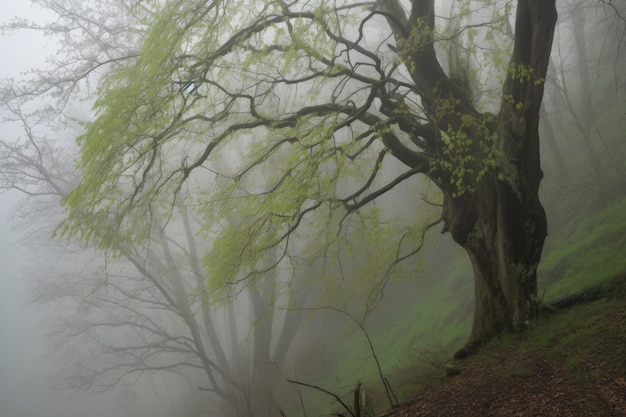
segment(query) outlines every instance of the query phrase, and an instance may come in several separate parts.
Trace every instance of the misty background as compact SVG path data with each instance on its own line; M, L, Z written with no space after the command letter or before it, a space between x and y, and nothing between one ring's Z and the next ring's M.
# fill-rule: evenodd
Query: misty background
M178 417L173 415L181 404L189 403L188 392L198 387L181 377L148 377L132 385L91 396L86 393L62 389L59 373L65 362L58 360L62 353L67 357L68 352L57 352L47 337L51 318L61 312L31 304L36 277L53 271L57 266L55 253L44 246L30 248L25 242L23 220L19 218L23 197L13 190L0 195L0 417L98 417L102 416L129 417ZM416 260L406 267L409 271L419 270L419 279L398 283L388 291L386 302L369 318L368 325L377 330L377 348L390 340L399 341L393 346L385 346L387 363L384 371L397 370L409 365L405 360L421 355L435 367L467 333L472 305L472 296L459 297L472 291L467 260L453 258L462 252L446 237L437 237L433 248L425 249ZM298 347L320 367L330 367L347 376L348 382L319 372L347 393L356 381L354 368L372 366L362 335L343 317L339 331L314 334L311 338L320 344L302 342ZM18 77L21 72L44 64L44 58L55 53L58 47L51 39L33 31L18 31L0 38L1 65L0 78ZM0 17L5 20L12 16L28 17L38 21L46 21L47 15L38 8L25 1L9 3L5 0L0 5ZM554 155L547 149L544 158L547 177L544 184L553 202L562 196L552 192L560 187L555 180L559 175ZM551 290L550 298L573 289L569 287L556 289L557 277L566 267L554 261L546 263L545 286ZM449 316L415 308L416 314L405 314L396 310L397 305L407 306L427 298L447 312ZM354 345L366 354L351 361L338 360L322 363L320 350L322 341L336 349L333 353L340 358L352 355ZM575 67L567 26L562 35L554 42L563 45L563 60L571 67ZM425 327L424 333L401 342L395 337L415 325L415 316L419 316ZM0 135L13 138L23 135L23 128L17 124L11 126L4 123ZM579 177L561 181L569 187L586 189L586 170ZM557 224L565 223L563 212L568 215L575 203L560 212L553 210L551 219ZM559 137L562 148L574 154L579 145ZM546 99L551 111L560 108L553 89ZM400 204L408 218L415 212L413 204ZM443 285L435 285L443 273L436 265L444 265L445 281ZM323 326L332 329L330 316L318 322ZM396 386L402 386L407 375L401 375ZM415 301L408 295L420 293ZM563 126L573 125L564 118ZM251 342L242 336L245 346ZM565 163L574 165L573 158ZM575 132L571 137L578 138Z
M46 317L42 317L42 311L29 303L29 289L33 284L28 275L41 270L41 265L37 266L37 254L24 249L22 236L16 226L16 214L21 211L17 205L24 197L13 191L0 193L0 417L48 416L53 417L110 416L113 394L85 399L80 399L67 392L56 391L51 388L53 376L59 370L55 368L54 355L46 341ZM21 73L43 64L46 56L53 54L58 47L39 33L22 31L8 36L0 36L0 55L2 59L0 66L0 78L19 77ZM4 21L14 16L26 17L45 22L46 14L42 10L26 1L5 1L0 1L0 17ZM20 126L10 127L3 123L1 134L4 138L22 135Z
M45 359L46 350L41 323L34 309L26 305L28 281L23 275L26 263L34 260L23 253L18 244L20 237L18 232L11 227L15 206L21 197L12 192L0 193L0 415L5 416L17 416L40 415L49 411L54 415L61 416L67 411L59 397L55 396L41 379L51 369ZM17 36L0 36L0 52L3 57L0 72L2 77L17 76L22 72L42 63L42 57L47 54L45 40L37 33L23 33ZM11 16L39 13L27 3L2 1L0 5L0 14L3 20ZM2 136L14 136L18 131L7 131L7 127L3 125Z

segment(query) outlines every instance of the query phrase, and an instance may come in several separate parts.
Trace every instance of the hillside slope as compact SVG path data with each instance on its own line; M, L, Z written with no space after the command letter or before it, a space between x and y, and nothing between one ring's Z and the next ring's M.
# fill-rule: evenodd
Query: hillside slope
M441 383L423 391L406 403L381 415L381 417L488 416L582 417L599 416L626 416L626 274L607 287L597 288L583 294L577 299L571 298L565 303L569 306L541 319L525 334L500 338L486 345L476 354L454 365L461 374L443 379Z

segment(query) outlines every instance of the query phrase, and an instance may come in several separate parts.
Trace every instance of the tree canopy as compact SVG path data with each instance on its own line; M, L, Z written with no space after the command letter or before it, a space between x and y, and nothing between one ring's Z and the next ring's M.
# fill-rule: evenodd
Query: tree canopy
M61 231L118 251L127 242L146 242L173 215L178 204L190 205L202 216L211 248L203 258L211 294L219 298L222 292L276 267L293 267L302 260L322 257L342 239L355 245L371 273L388 276L388 267L413 254L421 244L420 233L413 229L400 233L387 226L375 201L415 175L424 174L443 191L445 229L469 252L476 271L477 291L487 290L489 301L478 300L474 336L477 340L505 329L518 328L536 313L536 270L546 229L545 216L537 195L540 180L538 120L556 15L553 1L518 0L514 23L496 1L454 2L445 15L439 2L428 0L351 3L331 1L301 2L167 1L148 23L137 53L102 78L95 107L96 118L79 139L81 182L65 199L69 216ZM486 84L472 67L487 59L497 32L512 36L508 63L500 66L501 91L487 94L478 86ZM395 237L386 266L380 256L368 257L363 238L386 240ZM262 262L273 247L280 252L275 262ZM331 273L341 270L341 256L337 256Z
M93 238L104 246L117 245L102 230L123 231L116 239L141 240L150 229L145 213L162 218L170 215L177 200L193 194L194 204L207 220L208 231L220 226L217 219L238 218L221 230L205 263L214 279L223 283L232 282L241 271L253 272L262 253L279 244L285 252L290 234L302 224L319 224L308 228L316 233L349 212L354 212L401 181L427 169L426 158L417 166L382 185L378 179L391 150L379 142L382 137L406 157L414 153L387 127L402 94L419 98L409 91L397 64L381 59L375 49L385 48L390 55L389 39L366 39L365 31L377 30L388 11L367 10L366 3L339 7L328 4L312 6L259 1L251 8L239 2L170 2L159 15L144 38L138 56L104 79L96 106L97 118L80 139L82 183L66 200L71 210L67 231ZM191 80L198 86L191 94L181 90L181 84ZM378 111L380 96L387 102L387 116ZM354 28L353 20L366 16L360 28ZM360 44L366 42L379 44L370 51Z

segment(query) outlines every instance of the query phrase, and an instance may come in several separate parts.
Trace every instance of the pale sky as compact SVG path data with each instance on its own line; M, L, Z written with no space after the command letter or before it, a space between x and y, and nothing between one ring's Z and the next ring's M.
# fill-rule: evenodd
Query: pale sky
M33 333L37 333L33 315L24 305L26 299L24 278L21 274L23 259L15 243L19 234L11 232L10 221L11 212L18 199L14 193L0 194L0 416L9 417L36 416L41 391L35 387L37 378L36 365L41 359L41 340ZM0 36L0 54L3 58L0 67L0 77L17 76L23 71L34 65L42 54L43 40L34 33L25 33L18 36ZM16 14L32 13L32 9L27 1L0 0L0 20L4 21ZM18 132L4 125L0 125L0 140L12 139ZM30 396L22 395L26 392L30 392Z
M53 358L46 354L46 346L42 337L44 330L40 328L42 322L33 309L25 305L27 288L29 278L26 274L25 263L33 261L19 244L19 230L13 230L11 216L18 207L19 196L15 193L2 193L0 197L0 417L52 417L117 416L106 413L104 399L66 402L67 394L53 393L43 382ZM53 42L36 33L6 34L0 37L0 78L19 77L20 73L45 62L45 56L53 52L55 48ZM0 0L0 22L7 22L11 16L18 15L35 19L42 13L26 0ZM21 133L19 129L0 124L0 140L12 140Z

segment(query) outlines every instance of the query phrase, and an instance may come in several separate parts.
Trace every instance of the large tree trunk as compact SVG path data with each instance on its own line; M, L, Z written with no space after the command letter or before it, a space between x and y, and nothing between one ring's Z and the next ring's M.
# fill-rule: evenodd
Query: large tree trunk
M546 216L536 191L524 186L524 181L520 181L516 187L494 175L479 182L477 192L454 199L446 196L444 217L454 240L466 250L473 265L475 285L475 305L473 329L468 346L473 346L499 333L523 330L530 320L538 314L540 305L537 295L537 284L536 273L547 229Z
M519 0L516 17L515 39L509 72L503 86L503 98L499 112L489 129L497 134L498 155L493 162L496 166L474 184L474 190L453 198L457 190L444 186L444 219L453 237L467 252L473 265L475 280L475 316L469 346L479 343L497 334L508 331L520 331L539 311L540 303L537 297L537 269L547 231L546 215L539 199L539 186L542 176L540 165L539 138L538 129L544 82L547 71L556 17L555 0ZM475 137L477 143L481 138Z
M496 115L480 112L462 82L450 78L436 57L436 0L413 0L410 15L406 16L403 2L389 0L380 4L394 33L399 53L414 84L414 89L420 96L423 112L430 123L423 123L423 118L400 117L396 120L400 129L412 136L413 142L424 152L416 152L405 146L393 134L383 133L382 141L396 158L414 170L425 173L440 187L444 195L443 219L453 237L468 253L474 268L476 301L474 325L469 345L481 342L499 333L522 329L538 312L536 272L547 230L545 213L538 196L541 177L538 125L557 14L554 0L517 0L513 49L502 90L500 112ZM404 110L381 92L382 113L396 117Z

